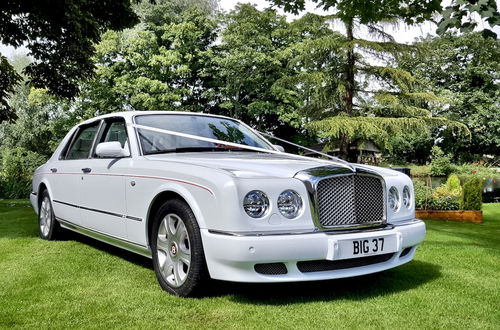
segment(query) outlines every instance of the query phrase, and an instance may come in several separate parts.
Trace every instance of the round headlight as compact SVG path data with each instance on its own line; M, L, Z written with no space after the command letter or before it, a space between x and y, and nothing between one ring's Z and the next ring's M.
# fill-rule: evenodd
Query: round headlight
M406 208L410 208L411 206L411 194L409 186L405 186L402 193L402 203Z
M399 193L396 187L392 186L389 191L388 199L388 203L389 207L392 211L396 212L399 210L400 206L400 198Z
M265 193L261 191L255 190L246 194L243 201L243 207L245 211L250 217L255 218L259 218L265 215L265 214L269 208L269 200Z
M299 194L292 190L285 190L279 195L277 203L278 209L281 214L288 219L292 219L297 217L301 211L303 203L301 198Z

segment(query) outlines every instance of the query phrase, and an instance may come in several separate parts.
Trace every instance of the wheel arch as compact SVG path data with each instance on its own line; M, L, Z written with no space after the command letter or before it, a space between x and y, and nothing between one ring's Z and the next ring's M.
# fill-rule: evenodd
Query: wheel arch
M186 196L180 192L172 189L166 189L156 194L152 200L149 206L146 219L146 232L147 244L149 247L151 246L150 241L154 219L155 215L158 210L165 202L169 200L176 199L180 200L184 202L189 206L193 213L200 228L204 228L204 219L198 206L190 196Z
M51 191L50 186L46 180L42 180L38 185L37 194L37 204L39 208L42 201L42 193L46 190L47 190L49 194L49 198L52 198L52 194Z

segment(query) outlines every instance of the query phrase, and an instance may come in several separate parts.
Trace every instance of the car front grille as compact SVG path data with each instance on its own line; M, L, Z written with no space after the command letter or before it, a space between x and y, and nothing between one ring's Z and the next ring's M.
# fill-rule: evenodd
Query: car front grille
M378 224L384 222L384 211L385 207L384 188L382 180L378 177L366 175L346 175L330 177L320 180L317 185L317 204L319 221L322 227L334 227Z

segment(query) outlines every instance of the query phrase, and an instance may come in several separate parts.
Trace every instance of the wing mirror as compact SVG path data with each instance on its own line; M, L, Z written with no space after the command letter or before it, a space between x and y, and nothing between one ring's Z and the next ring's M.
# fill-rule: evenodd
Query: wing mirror
M124 148L122 148L120 142L116 141L112 141L114 142L103 142L98 144L96 148L96 155L101 158L119 158L126 157L130 156L130 152Z
M285 150L283 146L279 145L273 145L273 146L276 150L281 152L285 152Z

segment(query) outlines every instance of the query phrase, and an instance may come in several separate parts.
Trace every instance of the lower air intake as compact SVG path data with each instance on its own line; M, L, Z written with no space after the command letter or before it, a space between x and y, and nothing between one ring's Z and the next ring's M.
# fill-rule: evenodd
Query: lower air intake
M258 273L266 275L280 275L287 274L287 269L284 263L266 263L262 264L256 264L254 267L255 271Z
M321 260L303 261L297 262L297 266L299 270L303 273L316 272L336 270L354 268L385 262L389 260L393 257L394 253L380 255L357 258L341 260L336 260L332 261L328 260Z

